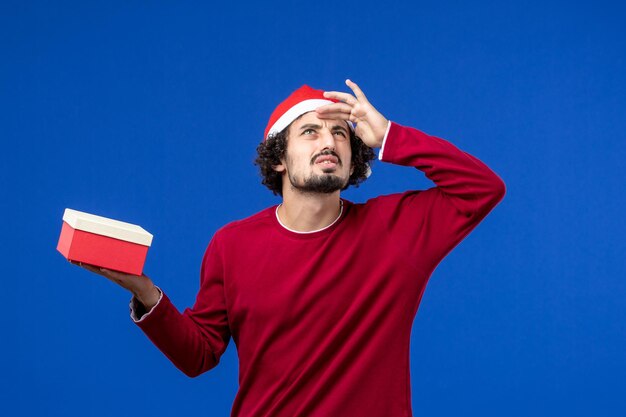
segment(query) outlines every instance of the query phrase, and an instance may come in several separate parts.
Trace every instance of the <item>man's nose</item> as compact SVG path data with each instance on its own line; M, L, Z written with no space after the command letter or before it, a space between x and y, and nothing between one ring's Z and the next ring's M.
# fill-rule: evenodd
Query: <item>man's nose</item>
M322 149L328 149L335 150L335 137L333 133L328 129L324 128L321 132L320 137Z

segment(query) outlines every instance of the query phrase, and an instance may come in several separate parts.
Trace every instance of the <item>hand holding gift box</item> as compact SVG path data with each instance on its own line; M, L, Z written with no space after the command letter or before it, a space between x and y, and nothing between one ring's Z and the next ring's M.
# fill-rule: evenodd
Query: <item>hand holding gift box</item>
M74 261L69 261L89 271L105 277L111 281L119 285L132 293L135 298L143 305L145 311L149 311L156 305L160 298L161 294L160 290L154 285L150 278L145 275L138 276L92 266L88 264L84 264Z
M151 244L153 236L139 226L99 216L70 209L66 209L63 218L63 224L57 248L60 253L71 262L97 274L102 275L132 292L145 307L149 308L156 303L160 294L150 279L142 273L148 249Z

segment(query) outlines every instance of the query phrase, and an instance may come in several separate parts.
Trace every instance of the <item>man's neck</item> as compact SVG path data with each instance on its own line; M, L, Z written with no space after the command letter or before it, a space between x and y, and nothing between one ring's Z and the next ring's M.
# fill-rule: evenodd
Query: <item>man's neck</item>
M288 193L284 194L283 202L278 209L277 213L280 221L285 227L298 232L309 232L319 230L324 228L336 221L339 216L341 211L340 191L331 194L313 193Z

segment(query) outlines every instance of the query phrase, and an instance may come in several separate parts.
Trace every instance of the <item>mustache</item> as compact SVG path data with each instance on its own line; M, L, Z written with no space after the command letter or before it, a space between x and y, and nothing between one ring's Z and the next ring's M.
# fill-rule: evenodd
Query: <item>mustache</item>
M317 158L321 156L325 156L329 155L334 156L336 159L337 157L338 165L342 165L342 162L339 156L333 151L329 149L327 149L313 156L311 160L311 165L314 165Z

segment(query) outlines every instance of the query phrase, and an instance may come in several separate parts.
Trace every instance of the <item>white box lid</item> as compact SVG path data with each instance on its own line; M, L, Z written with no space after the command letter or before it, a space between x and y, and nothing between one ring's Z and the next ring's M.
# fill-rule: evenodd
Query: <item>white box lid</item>
M114 238L146 246L150 246L153 238L153 235L137 225L132 224L66 208L63 216L63 220L74 229L79 230Z

